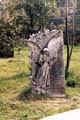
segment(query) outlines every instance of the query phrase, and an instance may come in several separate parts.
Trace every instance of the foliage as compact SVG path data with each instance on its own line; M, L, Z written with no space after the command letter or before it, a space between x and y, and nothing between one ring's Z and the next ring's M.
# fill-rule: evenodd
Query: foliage
M73 87L73 88L78 84L75 76L76 75L74 71L70 71L66 73L66 78L67 82L66 80L66 85L69 87Z
M49 21L53 16L53 18L58 14L58 10L57 5L55 0L54 1L50 1L46 2L41 0L33 0L35 1L31 0L32 1L26 0L22 1L17 0L10 3L6 6L4 12L3 10L3 15L0 21L0 40L1 46L0 50L1 52L0 54L4 56L10 56L8 55L9 51L13 51L13 47L16 45L21 44L22 39L18 39L21 38L29 38L29 35L37 32L40 30L41 30L45 27L48 27L49 25ZM8 17L7 15L8 13Z
M79 83L80 79L80 75L77 74L76 76L76 72L73 71L75 70L71 70L69 71L65 74L66 80L66 85L69 87L73 87L73 88L80 85L80 81Z
M6 15L8 14L9 15L9 11L10 12L8 8L6 6L3 12L3 9L0 9L1 13L3 14L0 19L0 57L13 57L14 55L14 45L15 45L17 40L19 36L20 31L20 27L16 26L14 19L11 17Z
M11 31L10 24L9 24L4 21L4 17L2 20L1 18L0 25L0 57L13 57L14 56L13 45L12 36Z
M79 57L78 57L80 54L79 50L80 48L80 47L74 47L73 54L72 56L70 70L67 72L65 72L66 84L67 86L72 87L80 86L80 72L79 68L80 66ZM66 55L66 50L65 53ZM65 59L66 61L66 56ZM76 57L75 58L75 56L76 56Z
M66 85L69 87L73 87L73 89L76 85L76 82L74 80L70 80L69 82L68 80Z
M48 25L50 19L53 17L53 18L58 14L58 10L57 5L55 0L53 2L49 1L47 2L40 0L33 0L35 1L31 0L30 1L28 0L24 0L20 1L16 6L15 4L14 10L16 14L17 12L16 20L14 16L14 19L16 21L16 25L23 27L21 29L21 36L26 37L28 38L30 34L32 34L38 32L38 31L43 29L44 27L48 27L49 23ZM11 8L13 11L12 7Z

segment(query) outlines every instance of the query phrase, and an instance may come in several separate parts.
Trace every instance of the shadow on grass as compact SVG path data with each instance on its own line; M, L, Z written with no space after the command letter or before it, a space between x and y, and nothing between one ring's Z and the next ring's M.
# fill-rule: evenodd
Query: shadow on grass
M29 73L24 72L20 72L22 73L19 73L13 76L8 77L4 77L0 78L0 81L7 80L11 80L12 79L13 80L25 78L29 77Z
M32 95L31 88L26 88L28 89L23 90L21 94L17 97L17 100L24 101L24 102L28 101L32 101L43 100L44 99L45 100L50 99L52 98L46 95L41 94L43 95L33 94Z
M29 77L29 73L23 72L20 73L13 76L12 75L12 79L16 80L17 79L25 78Z

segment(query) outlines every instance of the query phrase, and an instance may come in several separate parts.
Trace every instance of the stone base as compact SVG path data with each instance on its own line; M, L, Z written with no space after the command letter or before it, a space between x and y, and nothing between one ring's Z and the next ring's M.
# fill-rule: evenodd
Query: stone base
M55 93L51 91L48 89L48 92L47 90L45 91L40 91L39 87L37 90L37 87L33 87L31 88L32 94L37 95L35 94L39 95L43 94L50 97L57 98L65 98L66 97L65 92L64 90L64 93L59 94L61 93Z

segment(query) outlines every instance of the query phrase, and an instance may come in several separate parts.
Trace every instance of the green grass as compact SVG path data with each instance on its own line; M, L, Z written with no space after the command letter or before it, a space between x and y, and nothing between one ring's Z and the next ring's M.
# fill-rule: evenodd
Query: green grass
M72 57L70 68L70 71L74 71L73 79L78 82L78 85L74 88L72 88L66 87L66 98L48 98L44 96L35 96L30 93L30 85L29 76L30 72L29 68L31 67L29 63L30 62L28 56L30 55L30 51L29 48L25 47L19 52L15 48L15 56L14 58L6 59L0 59L0 120L39 120L39 118L43 118L43 117L70 110L80 107L80 68L80 47L75 47L74 50ZM65 54L65 61L66 59L66 47L64 52ZM69 78L67 79L72 79L69 75Z

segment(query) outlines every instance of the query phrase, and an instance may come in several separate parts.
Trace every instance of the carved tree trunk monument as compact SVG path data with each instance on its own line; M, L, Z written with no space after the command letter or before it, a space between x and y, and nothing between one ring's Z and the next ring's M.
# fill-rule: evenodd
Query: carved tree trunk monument
M65 97L65 80L64 63L64 49L63 34L61 30L54 30L50 31L45 29L44 30L43 32L36 33L38 34L33 34L27 42L27 44L31 49L31 62L32 66L30 78L31 82L31 87L33 95L34 94L41 94L48 95L52 97Z

